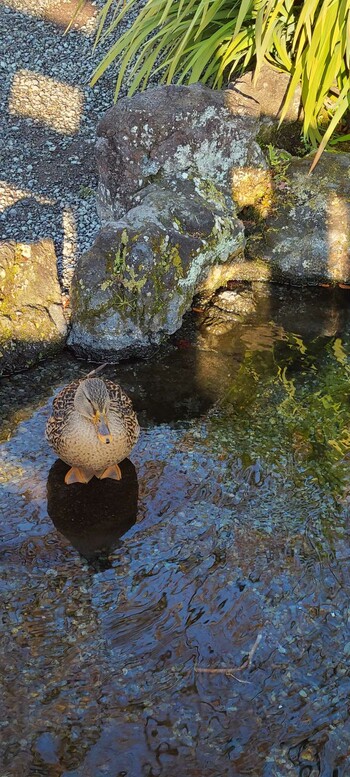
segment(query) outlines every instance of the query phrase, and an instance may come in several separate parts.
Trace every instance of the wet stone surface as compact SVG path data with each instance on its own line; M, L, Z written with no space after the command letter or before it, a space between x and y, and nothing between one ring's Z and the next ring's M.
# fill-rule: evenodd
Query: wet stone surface
M347 291L273 289L256 296L256 310L244 321L235 321L221 333L212 332L197 313L198 328L178 334L169 349L152 360L108 366L106 376L119 380L133 398L143 429L130 461L124 461L122 482L92 482L87 486L63 486L65 464L55 460L43 437L53 395L68 382L92 368L67 355L0 382L1 422L1 596L3 604L1 667L2 700L1 777L166 777L173 773L186 777L348 777L350 760L349 679L350 631L349 429L349 299Z

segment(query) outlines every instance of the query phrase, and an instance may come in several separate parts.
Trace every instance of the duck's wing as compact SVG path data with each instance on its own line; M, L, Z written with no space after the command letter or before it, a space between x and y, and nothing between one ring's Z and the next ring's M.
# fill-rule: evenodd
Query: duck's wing
M58 418L64 415L72 409L74 405L74 400L75 394L79 385L81 381L77 380L62 389L57 396L53 399L53 415Z
M131 399L128 396L119 385L109 380L104 379L105 384L106 384L111 401L112 409L118 410L122 414L134 413Z
M136 442L140 430L136 413L133 409L132 401L119 385L104 378L111 401L111 410L118 414L120 416L122 416L130 441Z
M62 435L64 428L71 411L74 409L74 397L80 381L77 380L62 389L57 396L53 399L52 414L47 421L46 430L46 438L52 445Z

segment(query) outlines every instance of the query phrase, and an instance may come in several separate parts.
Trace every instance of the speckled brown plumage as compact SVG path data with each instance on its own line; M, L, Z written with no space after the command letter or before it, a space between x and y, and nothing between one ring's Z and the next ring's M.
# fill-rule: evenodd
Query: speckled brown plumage
M47 440L61 459L74 467L81 467L85 470L100 477L100 473L107 467L117 464L129 455L138 438L139 432L139 427L136 415L133 410L131 401L119 385L107 379L95 378L87 378L75 381L63 389L54 400L52 416L47 420L46 433ZM109 398L108 419L108 425L111 431L110 444L106 445L99 440L93 423L77 411L75 400L78 388L85 381L84 392L96 396L98 402L100 394L106 394L105 387Z

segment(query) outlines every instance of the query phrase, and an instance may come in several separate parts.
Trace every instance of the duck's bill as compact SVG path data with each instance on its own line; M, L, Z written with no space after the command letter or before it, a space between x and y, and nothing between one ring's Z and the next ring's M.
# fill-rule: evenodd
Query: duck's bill
M97 433L98 439L102 442L108 445L111 441L111 435L110 430L104 419L100 417L97 421Z

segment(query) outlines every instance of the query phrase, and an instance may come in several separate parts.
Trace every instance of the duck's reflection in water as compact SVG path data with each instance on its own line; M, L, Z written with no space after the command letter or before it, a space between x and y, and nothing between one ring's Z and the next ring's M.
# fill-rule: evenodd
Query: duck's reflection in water
M81 554L90 561L107 561L108 554L117 547L119 538L137 521L138 482L135 468L130 460L126 459L119 464L123 478L119 481L109 479L99 480L94 478L87 484L74 484L67 486L63 481L69 466L57 459L51 468L47 483L47 505L48 513L57 530L62 533Z

